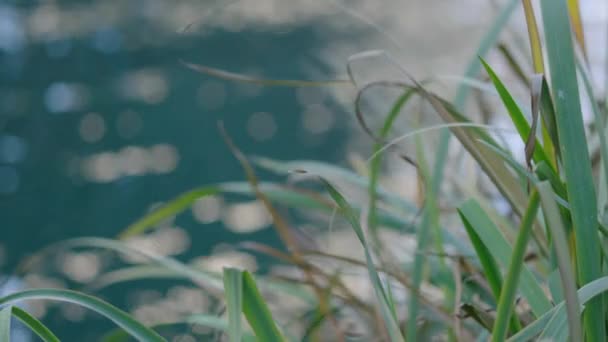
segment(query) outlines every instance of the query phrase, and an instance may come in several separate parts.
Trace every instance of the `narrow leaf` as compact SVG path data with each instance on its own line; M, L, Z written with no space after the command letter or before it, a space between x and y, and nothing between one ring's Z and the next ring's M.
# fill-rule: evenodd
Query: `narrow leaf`
M534 222L539 204L539 199L538 192L533 191L531 195L527 209L522 221L509 264L508 270L498 303L496 320L492 330L492 341L497 342L504 341L507 335L507 327L515 300L516 293L521 272L524 265L524 256L529 238L531 234L532 226Z
M12 314L28 327L32 331L45 342L61 342L44 324L34 317L28 313L17 306L12 306Z
M11 318L12 306L8 306L0 310L0 341L3 341L10 342L11 338Z
M4 297L0 298L0 305L11 304L27 300L51 300L72 303L90 309L111 320L137 340L148 342L165 342L166 340L159 335L153 330L146 327L125 312L97 298L81 293L69 290L55 289L36 289L17 292Z
M579 284L585 284L602 276L600 248L598 238L597 211L596 197L582 116L572 40L570 38L571 31L566 0L541 0L541 6L551 74L551 87L553 91L556 110L557 127L560 140L561 155L575 233L577 272ZM591 342L604 341L606 336L606 328L604 324L596 324L605 321L603 299L600 297L592 301L584 314L585 335Z
M562 289L564 293L566 306L568 314L568 324L570 331L571 341L582 341L582 329L580 323L578 297L576 293L577 288L574 274L570 262L569 250L565 233L566 231L561 218L559 210L553 196L553 192L549 183L545 181L538 184L537 186L541 199L546 223L551 232L553 243L553 247L557 257Z
M236 269L230 268L225 268L223 272L224 277L223 278L224 283L225 299L227 304L229 327L228 331L229 341L232 342L241 342L242 337L241 316L243 308L243 285L242 272Z
M250 273L246 271L242 273L243 286L242 284L243 298L242 308L245 316L259 341L263 341L282 342L286 340L279 330L263 298L260 293L254 280Z

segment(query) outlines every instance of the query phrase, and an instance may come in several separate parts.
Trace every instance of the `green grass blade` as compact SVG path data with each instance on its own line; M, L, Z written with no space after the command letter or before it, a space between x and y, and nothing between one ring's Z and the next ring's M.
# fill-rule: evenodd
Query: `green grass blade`
M377 196L379 185L379 177L382 164L382 154L376 154L384 147L384 140L386 140L392 128L395 121L401 112L402 109L414 93L412 90L408 90L402 94L393 105L382 126L379 136L380 141L376 141L373 148L374 156L371 161L369 176L368 197L369 195L368 216L368 221L367 223L375 243L380 249L380 240L377 234L378 213L377 206Z
M604 179L608 180L608 144L604 128L605 126L603 115L594 96L594 94L590 79L580 60L577 59L577 68L582 79L586 94L590 102L594 118L594 122L600 143L600 151L602 166L601 171L603 171Z
M146 258L170 270L183 275L192 280L203 283L216 289L223 289L221 275L211 272L191 267L173 258L161 256L155 254L142 251L131 247L120 241L101 238L88 238L78 238L67 240L61 243L62 246L74 248L77 247L84 247L108 249L126 255L133 255Z
M553 336L560 335L555 332L550 330L548 328L559 330L563 328L555 324L549 327L549 323L558 321L567 322L564 318L567 315L564 301L559 303L559 304L522 330L517 334L506 340L509 342L521 342L533 340L541 331L544 336ZM591 300L603 293L608 291L608 276L599 278L581 287L577 292L579 303L584 306ZM580 307L580 313L584 307ZM562 318L556 317L562 315Z
M138 235L144 232L147 228L156 224L162 221L168 217L174 216L187 208L196 200L203 197L216 194L219 192L219 188L211 187L193 190L181 195L175 199L164 205L160 208L145 216L128 227L120 234L119 238L122 239L132 236Z
M495 323L492 330L492 342L503 342L507 335L507 327L515 301L515 297L519 281L520 274L524 265L524 256L538 208L539 204L539 197L537 192L533 191L530 198L527 210L522 219L521 226L512 252L507 274L501 293L497 308L497 315Z
M538 184L537 187L540 195L546 223L551 232L555 253L557 257L562 290L563 289L568 317L568 323L571 339L573 342L582 341L582 329L580 323L578 297L576 293L577 288L574 273L570 264L571 260L568 251L569 250L565 230L557 204L553 197L553 192L549 183L545 181Z
M541 0L541 5L551 76L551 86L554 97L560 148L575 234L578 282L582 285L601 277L601 258L598 237L597 212L596 197L581 110L575 62L567 4L565 0ZM606 340L606 325L597 323L606 321L602 296L590 303L584 314L585 336L592 342Z
M502 277L500 273L500 269L494 258L479 236L464 215L458 209L458 212L468 236L477 254L479 260L484 272L485 277L497 302L500 295L502 284Z
M11 304L27 300L51 300L72 303L90 309L111 320L137 340L148 342L166 342L166 340L159 335L153 330L146 327L125 312L97 298L81 293L69 290L55 289L36 289L17 292L4 297L0 298L0 305Z
M370 168L370 177L363 177L347 169L338 166L323 162L311 160L302 160L280 161L262 157L254 157L251 161L258 166L276 173L284 175L288 175L298 170L303 170L308 173L318 175L330 180L335 179L344 180L363 188L367 188L371 187L373 164ZM376 186L376 195L391 205L414 215L418 210L414 204L400 197L380 186Z
M523 113L507 89L491 67L482 59L480 58L481 62L489 76L500 96L506 109L524 144L530 139L530 135L535 136L535 132L531 132L530 127ZM533 158L536 163L543 161L549 163L548 159L538 140L533 151ZM526 156L528 159L530 156Z
M12 314L28 327L32 331L44 342L61 342L44 324L34 317L28 313L17 306L12 306Z
M435 192L430 181L430 177L428 168L422 145L419 138L416 141L416 155L418 166L418 170L424 182L425 196L425 204L422 221L419 228L416 238L417 241L413 264L414 269L411 276L412 282L412 287L408 304L408 319L406 329L406 341L415 341L419 339L417 325L418 317L419 303L418 294L424 278L424 269L426 265L426 258L427 244L432 237L431 233L436 232L439 226L439 215L435 198ZM445 298L449 300L453 292L449 287L444 287ZM437 253L444 254L443 247L435 235L435 240L437 243ZM446 269L442 259L440 269Z
M512 248L507 240L483 210L477 202L473 200L469 200L459 207L460 214L464 216L481 239L493 256L499 263L503 267L509 267L509 263L512 255ZM520 291L529 303L534 314L538 317L551 309L551 304L545 295L543 290L530 270L524 266L521 272L521 278L519 281Z
M242 283L243 299L242 306L243 312L255 334L259 341L279 342L286 341L285 339L279 330L263 298L260 293L254 280L250 273L245 271L246 272L242 272Z
M187 323L200 325L205 327L227 332L229 331L229 322L225 319L215 316L207 314L194 314L196 315L189 316L186 320ZM254 335L249 331L243 332L242 341L245 342L253 342L258 341Z
M472 227L464 215L458 210L458 212L471 242L476 252L484 273L484 274L497 303L502 289L502 283L503 281L498 264L486 246ZM511 330L515 332L521 329L521 325L517 317L513 316L511 320ZM487 329L491 329L490 325Z
M0 311L0 341L3 341L10 342L11 338L11 318L12 306L8 306L1 310Z
M392 342L404 341L398 323L395 312L391 310L392 305L389 303L389 299L383 286L373 260L357 215L344 198L328 181L321 179L327 190L338 206L339 213L345 217L352 227L356 234L364 249L369 276L378 302L383 319L383 323L385 324Z
M225 268L223 272L224 289L225 293L225 298L227 305L229 324L228 334L230 342L240 342L242 337L241 317L243 304L243 285L242 272L233 268Z

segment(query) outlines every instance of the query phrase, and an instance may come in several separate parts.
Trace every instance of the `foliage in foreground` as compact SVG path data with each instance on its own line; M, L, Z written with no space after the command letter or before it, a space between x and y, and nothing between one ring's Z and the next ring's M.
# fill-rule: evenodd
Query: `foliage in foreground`
M261 158L253 159L254 165L284 175L297 171L314 176L323 187L321 191L258 181L253 166L223 131L227 143L245 170L248 182L219 184L194 190L180 196L129 227L121 238L142 234L162 220L185 210L198 198L227 192L254 196L265 205L288 252L257 244L249 244L249 248L275 257L299 270L300 277L278 279L229 268L219 275L172 259L139 251L118 240L83 238L64 242L63 248L93 248L146 257L160 276L189 279L216 296L225 304L227 315L203 313L162 325L197 324L219 331L230 341L369 340L462 340L523 341L542 339L561 341L604 341L606 337L606 309L602 295L608 288L608 271L605 259L608 164L604 99L596 100L587 69L586 51L577 1L541 0L544 45L540 39L531 1L522 0L528 28L533 74L529 79L515 58L507 58L514 73L522 78L529 90L530 108L521 107L501 79L484 59L472 61L465 78L475 77L483 67L525 147L525 166L480 125L461 113L468 91L463 84L454 102L441 98L407 75L404 82L378 82L361 87L355 108L360 123L376 142L367 177L332 165L308 161L279 162ZM402 156L418 171L420 201L413 203L379 186L381 160L392 125L411 99L417 97L428 103L475 161L513 211L512 219L503 218L484 202L489 199L475 192L453 210L459 222L450 221L440 201L449 134L443 133L432 168L428 161L428 146L416 135L416 156ZM54 289L31 289L0 298L0 341L10 340L11 316L21 321L45 341L59 340L43 323L13 304L28 300L43 299L74 303L94 311L113 321L120 329L107 335L106 341L122 341L130 336L141 341L165 341L163 336L112 305L85 293ZM363 260L345 258L319 251L301 249L286 220L275 210L276 205L339 215L351 226L364 251ZM404 91L387 116L379 133L369 128L359 107L362 92L372 87L400 87ZM352 278L330 271L311 261L313 256L365 269L374 298L361 298L352 292ZM386 252L381 237L388 230L417 241L411 260L406 262ZM495 44L508 18L521 1L509 1L480 46L478 56L484 56ZM272 299L266 293L298 298L305 305L286 309L299 318L296 329L274 311ZM260 80L199 66L188 65L213 76L272 85L319 85L294 81ZM342 195L334 181L367 190L367 205L357 206ZM590 101L594 119L592 129L585 130L580 97ZM360 337L342 323L348 317L358 317L363 328ZM352 56L348 66L359 59L384 55L377 51ZM113 280L117 282L149 277L148 271ZM465 233L461 236L447 226L462 225ZM504 56L513 57L508 48L501 46ZM429 289L438 289L442 295L429 295ZM543 51L547 53L548 71L545 67Z

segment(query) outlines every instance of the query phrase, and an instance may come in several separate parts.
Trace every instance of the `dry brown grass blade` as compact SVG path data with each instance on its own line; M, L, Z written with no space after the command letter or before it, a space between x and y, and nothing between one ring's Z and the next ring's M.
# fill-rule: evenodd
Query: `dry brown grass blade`
M514 73L517 78L525 87L529 88L529 82L526 73L523 68L517 60L516 58L505 43L501 43L498 45L498 49L501 53Z
M327 316L335 328L337 341L344 341L345 337L340 327L332 313L330 305L323 294L322 288L317 284L309 266L301 257L297 240L291 231L292 229L274 207L268 198L258 187L259 182L253 168L246 157L235 144L224 128L223 122L219 121L218 128L225 142L233 154L237 159L246 173L246 177L252 188L257 198L262 202L272 218L276 230L279 236L290 252L295 263L303 272L306 278L313 288L319 302L319 307L322 313Z
M222 79L244 83L249 83L258 85L269 86L298 87L309 87L332 86L352 86L351 81L338 79L321 81L305 80L275 79L258 78L251 76L228 71L203 65L181 61L182 64L190 69L206 75Z
M535 16L533 7L530 0L522 0L528 31L528 33L532 57L534 72L537 73L544 73L544 63L542 49L538 27Z
M374 310L371 306L355 296L346 286L342 280L334 276L330 275L320 268L307 262L307 265L312 272L319 275L324 279L335 284L331 287L335 287L344 294L342 298L347 304L362 310L375 317ZM244 242L238 245L244 249L268 255L273 257L279 260L296 265L296 262L292 256L267 245L255 242ZM310 252L301 253L305 255Z
M588 57L585 40L584 34L584 30L581 17L580 11L579 0L568 0L567 2L570 19L576 40L581 50L586 62L588 63Z

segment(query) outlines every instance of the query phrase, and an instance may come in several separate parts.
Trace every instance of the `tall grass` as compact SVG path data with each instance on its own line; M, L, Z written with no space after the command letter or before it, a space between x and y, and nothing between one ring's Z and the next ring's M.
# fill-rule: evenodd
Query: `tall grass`
M120 240L87 238L71 240L40 253L43 258L61 248L95 248L123 254L137 254L148 259L150 264L115 271L99 281L104 285L154 277L189 279L226 306L227 316L204 312L162 325L198 324L224 333L229 341L372 340L528 341L538 339L557 341L606 341L606 323L604 295L608 288L604 210L607 199L608 150L605 127L606 108L601 99L596 99L588 68L585 38L577 1L540 0L543 37L531 1L522 0L531 52L529 60L517 60L504 43L499 47L508 57L512 72L521 76L523 70L529 70L530 108L522 107L505 80L483 56L496 46L506 23L520 2L508 1L480 45L465 74L467 80L485 71L524 147L525 161L517 161L506 147L464 113L468 90L464 81L453 103L427 89L430 81L418 82L404 71L405 79L399 82L378 82L360 87L355 106L358 121L375 143L367 177L337 166L313 161L277 161L261 158L250 159L239 151L224 131L226 141L245 170L247 182L223 183L196 189L179 196L127 228L119 239L143 234L159 222L186 209L198 198L225 193L245 194L261 200L272 217L278 235L287 247L286 251L257 243L243 246L292 265L302 276L293 278L274 278L231 268L217 274L168 258L138 251ZM397 152L418 174L418 201L406 199L381 186L382 155L399 149L385 147L399 115L412 115L410 101L416 98L425 101L445 123L445 127L472 158L513 213L510 217L500 216L480 190L463 187L456 208L445 207L443 183L451 180L443 174L450 136L443 133L437 153L430 153L428 144L422 136L415 136L416 156ZM31 289L0 298L0 340L10 340L11 316L20 320L44 341L58 341L57 337L37 319L13 304L28 300L50 300L73 303L94 311L116 323L120 330L107 335L106 341L120 341L129 336L142 341L163 341L167 338L123 311L91 295L68 290ZM299 246L289 225L274 206L284 206L342 217L355 234L364 258L347 257L332 251L306 250ZM377 133L368 126L359 104L362 94L373 86L404 89ZM326 82L259 79L185 62L188 67L213 77L272 86L353 86L348 80ZM323 189L259 182L253 165L281 175L300 172L316 178ZM318 257L366 272L358 281L370 283L371 297L353 292L353 277L323 266ZM388 232L417 241L407 261L391 253L381 238ZM585 129L578 80L581 79L594 115L594 129ZM367 202L358 204L340 191L346 187L360 188L369 194ZM342 323L357 316L364 335L356 336ZM297 298L305 303L304 308L273 299L278 296ZM279 308L296 318L297 324L289 324L273 310ZM589 151L590 140L599 141L597 151ZM358 58L382 55L367 52Z

